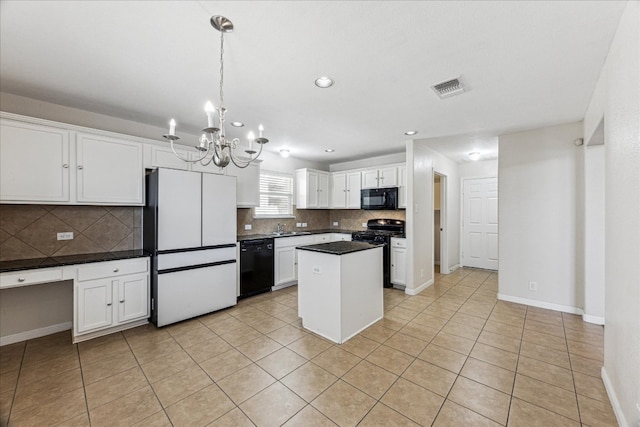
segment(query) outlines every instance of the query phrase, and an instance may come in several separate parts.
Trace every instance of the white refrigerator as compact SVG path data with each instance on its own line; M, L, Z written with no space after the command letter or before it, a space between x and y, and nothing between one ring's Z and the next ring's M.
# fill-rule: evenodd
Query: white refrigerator
M147 202L144 209L143 234L144 248L152 254L151 305L151 320L159 327L235 305L237 301L236 294L236 178L222 175L158 168L147 176Z

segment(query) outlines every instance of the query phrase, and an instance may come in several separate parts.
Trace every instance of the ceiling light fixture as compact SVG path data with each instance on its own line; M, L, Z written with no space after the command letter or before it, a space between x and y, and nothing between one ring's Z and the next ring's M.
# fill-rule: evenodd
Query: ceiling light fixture
M244 123L236 121L232 122L231 121L231 125L234 127L244 127Z
M331 78L327 77L321 77L315 80L315 85L320 88L328 88L332 86L333 86L334 82Z
M213 162L215 166L223 168L227 166L230 161L239 168L244 168L259 157L265 144L270 141L262 136L264 128L260 124L259 129L259 135L256 139L252 131L248 133L248 149L243 151L248 155L240 157L233 153L239 142L238 138L228 141L226 137L224 126L225 122L224 94L223 90L224 76L224 34L233 32L233 23L224 16L211 16L210 23L220 34L220 75L219 88L220 106L216 110L211 102L207 102L205 109L208 121L207 127L202 130L204 132L195 148L200 152L199 159L191 160L180 155L175 151L174 142L180 138L175 133L176 121L171 119L169 133L163 136L170 141L172 150L177 157L188 163L200 163L205 166ZM214 117L217 110L219 127L214 126ZM259 151L254 151L253 143L259 144Z
M480 159L481 153L476 151L468 153L469 160L476 161Z
M415 130L409 130L411 131L407 131L403 134L410 136L415 135L419 132Z
M324 151L328 153L332 153L336 151L333 149L325 149Z
M281 149L280 152L280 156L284 158L288 158L290 155L290 150L286 149Z

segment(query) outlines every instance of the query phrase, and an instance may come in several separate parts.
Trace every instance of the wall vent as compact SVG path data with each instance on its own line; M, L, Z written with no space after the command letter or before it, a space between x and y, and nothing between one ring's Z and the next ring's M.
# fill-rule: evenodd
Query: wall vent
M453 78L455 79L448 80L432 86L431 87L438 96L442 99L450 97L459 94L463 93L465 89L462 83L458 78Z

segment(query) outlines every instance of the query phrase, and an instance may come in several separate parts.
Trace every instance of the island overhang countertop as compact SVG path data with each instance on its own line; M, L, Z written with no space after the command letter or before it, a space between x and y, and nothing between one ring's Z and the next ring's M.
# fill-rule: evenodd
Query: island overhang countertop
M342 255L360 251L367 250L383 246L380 244L372 244L364 242L344 241L337 241L335 242L323 243L296 247L296 249L308 251L324 253L336 255Z

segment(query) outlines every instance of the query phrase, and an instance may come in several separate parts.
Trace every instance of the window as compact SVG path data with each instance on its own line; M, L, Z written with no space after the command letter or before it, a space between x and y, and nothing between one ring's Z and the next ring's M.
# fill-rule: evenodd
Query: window
M259 186L260 196L260 206L255 208L255 218L268 218L289 217L293 216L292 210L293 192L293 177L292 175L262 170L260 174L260 182Z

